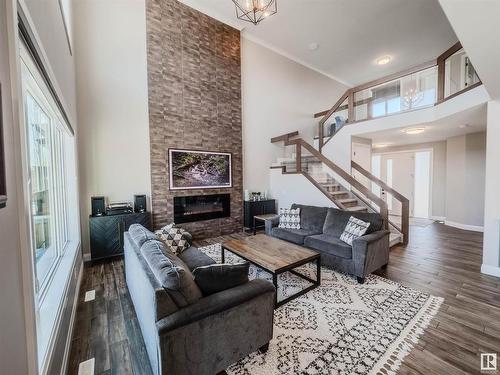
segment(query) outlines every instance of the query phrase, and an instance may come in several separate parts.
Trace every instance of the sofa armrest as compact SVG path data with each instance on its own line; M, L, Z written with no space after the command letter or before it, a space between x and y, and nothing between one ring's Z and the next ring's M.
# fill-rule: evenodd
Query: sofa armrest
M271 235L272 231L272 228L278 226L279 222L279 216L277 216L275 217L270 219L266 219L265 222L265 232L267 235Z
M274 285L268 281L259 279L254 279L242 285L219 292L208 296L201 299L195 303L179 310L172 314L160 320L156 323L157 329L160 336L165 333L215 314L229 309L250 300L263 294L276 292Z
M352 244L353 252L354 270L355 276L364 277L379 268L388 263L389 257L389 240L390 230L381 230L356 238Z

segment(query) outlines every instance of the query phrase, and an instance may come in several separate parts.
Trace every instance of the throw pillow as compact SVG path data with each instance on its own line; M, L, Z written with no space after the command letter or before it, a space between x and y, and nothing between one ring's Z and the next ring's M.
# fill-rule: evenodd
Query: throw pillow
M128 232L130 236L138 247L140 248L144 243L150 240L156 240L157 238L154 233L151 232L141 225L139 224L132 224L129 228Z
M352 246L353 241L357 238L364 235L368 229L370 223L361 220L351 216L343 232L340 237L340 240Z
M184 229L173 226L168 229L163 229L159 230L155 233L159 238L162 242L164 242L169 249L171 251L175 254L180 254L191 246L191 235L186 231Z
M194 280L202 292L204 296L212 294L244 284L248 282L249 262L234 264L215 264L198 267L193 270Z
M279 219L279 223L278 227L286 229L301 229L300 222L300 208L292 209L284 208L280 208Z
M166 249L166 245L162 242L157 240L153 240L144 243L140 250L143 257L148 264L150 269L158 281L167 292L177 306L181 308L196 302L202 297L202 293L200 289L194 281L193 275L186 264L178 257Z

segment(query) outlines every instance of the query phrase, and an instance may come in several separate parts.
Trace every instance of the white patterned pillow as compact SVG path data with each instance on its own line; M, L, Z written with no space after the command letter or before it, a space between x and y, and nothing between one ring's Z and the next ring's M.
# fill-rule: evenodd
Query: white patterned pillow
M181 253L187 249L191 246L191 236L188 232L181 228L173 226L167 226L155 232L155 233L163 243L164 242L168 249L177 255Z
M291 229L300 229L300 208L295 209L281 208L280 207L279 222L278 228Z
M370 223L361 220L351 216L343 232L340 237L340 240L352 246L352 244L355 239L364 235L368 229Z

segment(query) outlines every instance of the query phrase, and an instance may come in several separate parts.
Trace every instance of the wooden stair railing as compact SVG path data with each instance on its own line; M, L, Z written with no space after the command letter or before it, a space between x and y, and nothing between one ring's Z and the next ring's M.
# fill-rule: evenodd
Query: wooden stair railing
M285 142L294 137L298 136L299 134L298 130L293 132L288 133L275 137L271 138L271 143L275 143L283 141Z
M271 168L282 168L283 172L288 173L302 174L319 190L339 208L345 209L344 205L336 199L319 183L306 171L302 170L302 147L319 161L325 165L352 187L365 196L368 200L373 202L378 207L378 211L382 217L384 222L384 228L388 228L389 224L388 209L386 202L371 191L358 181L350 174L328 159L312 146L301 138L292 138L286 134L282 136L271 138L272 143L283 141L285 146L295 145L296 149L296 158L295 162L296 170L293 172L287 172L284 166ZM297 136L296 132L288 134L294 134L293 137ZM376 211L373 206L369 206Z
M399 226L389 220L389 223L399 231L403 236L403 244L408 244L409 236L409 213L410 207L409 200L382 180L378 178L365 169L360 165L354 161L351 161L351 167L377 185L382 189L389 193L396 199L401 202L402 211L401 218L401 225Z

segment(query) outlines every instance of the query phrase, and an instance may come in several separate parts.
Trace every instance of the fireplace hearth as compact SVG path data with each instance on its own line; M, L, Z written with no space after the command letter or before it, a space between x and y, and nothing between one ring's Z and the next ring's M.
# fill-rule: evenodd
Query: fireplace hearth
M174 197L174 222L178 224L190 222L194 222L219 218L228 217L230 216L230 194L213 194L211 195L181 196Z

